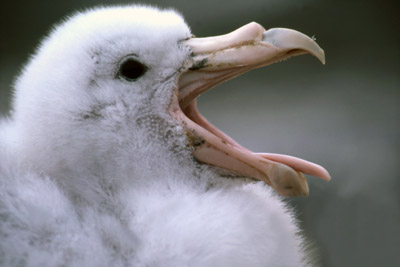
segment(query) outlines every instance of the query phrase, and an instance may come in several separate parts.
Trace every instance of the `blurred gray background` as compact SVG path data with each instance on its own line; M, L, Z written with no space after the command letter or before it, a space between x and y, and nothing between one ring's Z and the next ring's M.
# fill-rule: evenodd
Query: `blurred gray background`
M290 204L295 207L305 233L318 251L318 259L322 266L400 266L400 49L400 33L399 8L395 1L368 1L264 0L186 1L182 0L158 1L141 1L164 7L173 7L183 13L195 36L207 36L227 33L251 21L256 21L266 27L286 27L295 29L315 37L326 53L327 63L324 67L315 58L308 56L297 57L284 62L253 71L226 83L200 97L199 102L200 111L213 123L243 145L255 151L282 153L301 157L325 166L334 178L328 183L309 176L310 197L290 199ZM10 107L11 83L39 41L59 19L74 11L101 4L132 3L132 1L105 1L75 0L65 1L44 0L40 1L2 1L0 5L0 114L6 115Z

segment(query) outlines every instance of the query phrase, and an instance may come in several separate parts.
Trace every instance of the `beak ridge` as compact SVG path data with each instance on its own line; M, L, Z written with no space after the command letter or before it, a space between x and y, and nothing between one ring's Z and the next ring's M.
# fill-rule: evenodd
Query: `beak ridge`
M232 32L224 35L211 37L199 38L192 38L183 42L192 50L193 59L192 63L195 69L213 70L217 69L219 70L223 69L247 66L254 68L265 66L275 62L283 60L293 56L309 53L315 56L325 65L325 57L324 52L313 39L300 32L291 29L281 28L273 28L267 31L258 23L252 22Z

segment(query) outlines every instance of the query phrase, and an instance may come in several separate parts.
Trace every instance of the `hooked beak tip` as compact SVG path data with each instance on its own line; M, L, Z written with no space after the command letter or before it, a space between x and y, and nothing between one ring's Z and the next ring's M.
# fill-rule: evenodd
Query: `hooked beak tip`
M283 28L273 28L264 32L262 41L269 43L274 46L283 49L292 50L290 49L297 50L301 50L308 53L312 54L320 60L322 64L326 64L324 50L320 48L320 46L315 42L315 38L311 38L304 34L300 32L291 29Z

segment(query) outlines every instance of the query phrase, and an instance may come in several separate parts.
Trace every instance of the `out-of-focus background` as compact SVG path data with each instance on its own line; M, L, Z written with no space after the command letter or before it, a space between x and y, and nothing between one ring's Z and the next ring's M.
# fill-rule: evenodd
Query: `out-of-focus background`
M282 153L301 157L325 166L333 177L330 183L309 176L310 197L290 199L290 204L295 207L305 233L317 249L321 266L400 266L400 24L399 7L395 1L291 0L234 0L214 1L156 0L141 2L166 7L173 7L183 13L195 36L207 36L227 33L251 21L256 21L266 27L284 27L296 29L310 36L314 36L326 53L327 62L324 66L311 56L297 57L284 62L253 71L226 83L200 97L199 102L200 111L212 122L240 143L254 151ZM65 1L43 0L39 1L2 1L0 5L0 115L6 115L10 107L11 83L39 41L59 19L72 12L100 4L133 3L129 1L105 1L75 0Z

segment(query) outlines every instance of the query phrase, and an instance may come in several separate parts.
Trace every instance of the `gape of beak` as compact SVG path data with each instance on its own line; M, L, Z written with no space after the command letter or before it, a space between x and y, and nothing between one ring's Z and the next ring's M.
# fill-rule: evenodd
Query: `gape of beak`
M324 53L314 40L301 33L290 29L276 28L267 31L260 25L253 22L242 27L231 33L220 36L204 38L194 38L183 41L181 45L187 45L193 52L187 63L189 69L181 75L178 87L178 103L172 104L170 112L177 119L181 121L187 130L194 157L200 162L224 168L239 174L264 181L275 189L280 194L286 196L308 195L308 185L303 173L320 177L326 180L330 180L330 175L323 167L307 161L290 156L264 153L254 153L241 146L231 138L209 123L197 110L195 98L207 90L221 83L250 70L284 60L290 57L307 53L314 55L325 63Z

